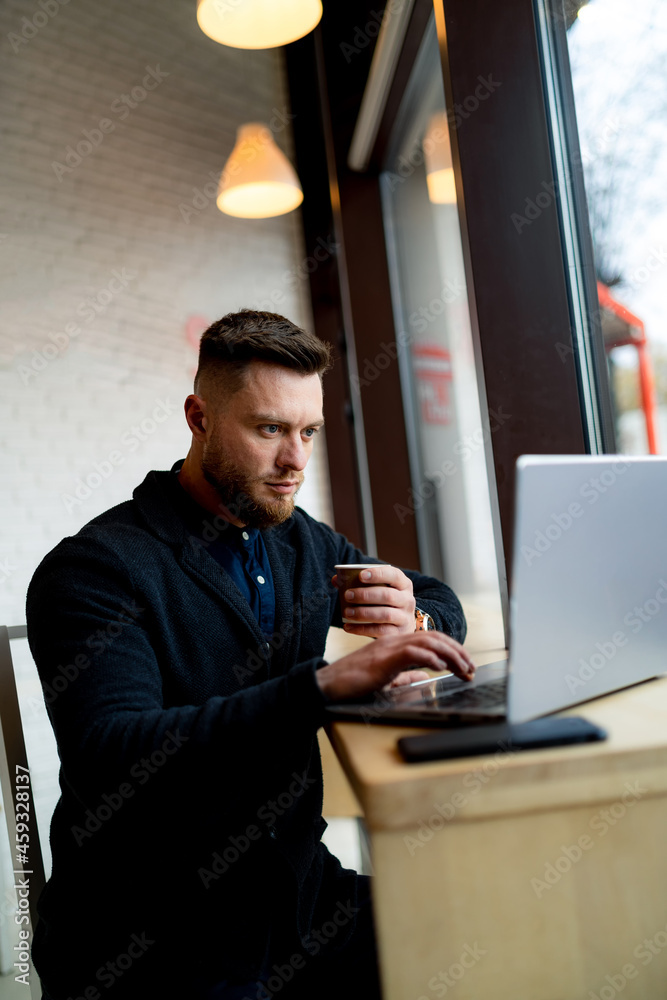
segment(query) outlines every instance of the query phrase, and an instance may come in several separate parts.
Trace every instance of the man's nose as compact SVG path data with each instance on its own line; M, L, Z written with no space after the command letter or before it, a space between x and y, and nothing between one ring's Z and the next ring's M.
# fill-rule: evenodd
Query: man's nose
M305 469L308 459L308 455L304 443L300 436L293 438L289 438L283 441L283 445L280 450L277 460L278 466L289 468L299 472Z

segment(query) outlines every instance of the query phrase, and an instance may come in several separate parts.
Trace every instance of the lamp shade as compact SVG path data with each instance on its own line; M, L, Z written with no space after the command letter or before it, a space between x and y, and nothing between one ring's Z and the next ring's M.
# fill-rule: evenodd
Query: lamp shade
M433 204L456 204L456 194L448 127L447 113L443 111L433 114L430 118L423 142L429 199Z
M219 43L237 48L260 49L285 45L303 36L315 28L322 17L322 0L243 0L197 0L197 20L203 32Z
M216 202L219 209L228 215L244 218L267 218L284 214L298 207L304 198L297 174L287 158L274 142L271 132L265 125L258 123L247 123L238 128L236 143L222 172Z

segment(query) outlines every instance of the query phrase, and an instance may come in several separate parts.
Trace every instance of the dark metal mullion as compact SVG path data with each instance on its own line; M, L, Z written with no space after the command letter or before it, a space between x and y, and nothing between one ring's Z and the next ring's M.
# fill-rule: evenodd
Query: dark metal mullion
M596 447L593 442L589 442L590 452L614 453L617 449L612 398L609 382L609 373L602 331L594 256L575 109L575 104L567 40L567 26L571 21L571 12L556 0L552 4L547 0L536 0L536 4L544 1L544 8L551 25L552 56L560 91L563 133L561 137L566 151L566 158L570 173L573 218L580 257L585 316L587 320L590 355L589 373L594 382L594 403L600 425L599 440ZM585 364L587 359L582 358L580 363Z
M338 256L338 266L340 301L347 352L347 374L349 381L349 395L354 433L358 483L364 532L364 551L371 556L377 556L377 548L362 406L360 394L354 387L359 385L358 360L355 345L354 324L349 283L339 183L333 132L329 115L329 101L325 62L322 43L322 28L318 27L314 34L316 66L328 172L334 228L339 245Z
M403 402L406 430L409 452L410 473L413 484L417 485L425 480L425 465L421 435L419 431L419 409L413 373L411 352L400 347L397 358ZM397 234L395 230L391 201L391 194L388 189L386 175L380 174L380 190L383 206L385 225L385 241L394 313L403 328L407 318L401 281L397 250ZM426 519L423 507L415 503L414 516L422 572L439 577L430 565Z
M514 526L514 467L517 456L527 453L586 453L586 438L582 419L559 217L555 196L547 200L540 192L555 190L547 118L532 0L434 0L448 110L459 117L450 121L450 135L482 411L491 415L489 478L501 584L512 553ZM525 226L514 221L539 193L543 208ZM482 78L491 81L494 88L484 100L474 100L476 86Z
M331 199L325 127L330 128L329 113L318 90L318 71L314 35L311 34L285 48L286 65L290 91L297 168L304 192L304 200L301 210L307 259L318 261L318 266L307 271L315 331L320 338L333 344L339 353L334 367L325 378L324 408L328 465L335 527L361 549L367 550L359 478L359 469L351 407L347 347L340 286L342 261L337 247L326 254L325 249L332 241L339 244Z
M398 351L386 255L379 178L374 171L362 175L351 171L346 162L369 71L378 22L374 5L369 1L352 5L329 5L320 24L322 44L320 64L326 86L335 171L335 184L332 190L335 211L339 211L342 250L340 261L341 281L338 288L350 351L355 350L359 377L351 387L353 393L358 388L359 418L355 425L364 432L359 455L361 461L365 444L378 556L401 567L419 568L419 552L415 522L409 517L401 526L395 505L407 503L411 486L410 461L397 359ZM342 48L346 40L360 40L352 55ZM356 374L350 363L350 378Z

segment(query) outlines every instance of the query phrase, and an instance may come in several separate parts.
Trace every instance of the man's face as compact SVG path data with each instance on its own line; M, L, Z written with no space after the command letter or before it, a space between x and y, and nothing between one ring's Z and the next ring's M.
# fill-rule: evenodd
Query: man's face
M312 451L314 439L323 422L321 381L317 374L305 376L279 365L253 361L248 368L246 386L224 403L220 412L208 418L207 439L203 446L202 472L207 481L215 488L230 514L249 527L262 528L281 523L292 515L295 504L295 494L303 483L305 467Z

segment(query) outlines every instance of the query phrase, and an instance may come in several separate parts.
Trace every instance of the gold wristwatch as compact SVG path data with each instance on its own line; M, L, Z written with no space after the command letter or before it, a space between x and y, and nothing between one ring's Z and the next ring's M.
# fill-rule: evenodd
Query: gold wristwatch
M415 622L416 620L415 629L416 631L425 630L436 630L435 624L431 616L427 613L422 611L416 607L415 610Z

